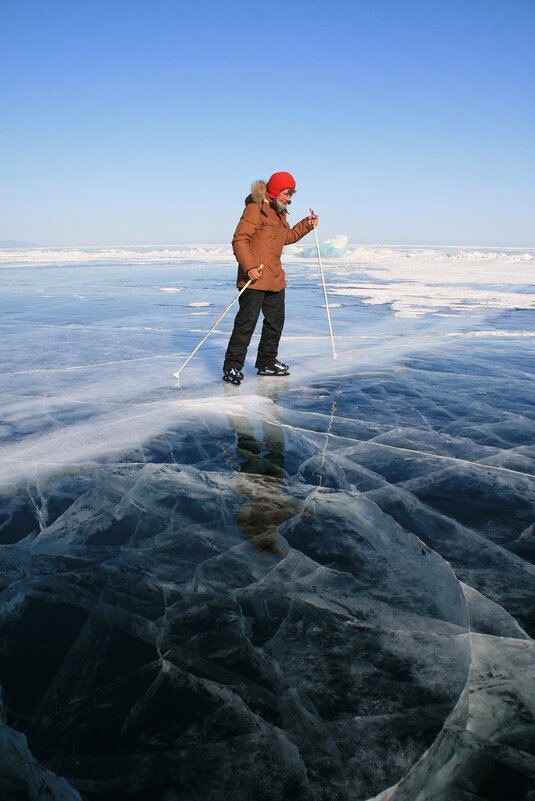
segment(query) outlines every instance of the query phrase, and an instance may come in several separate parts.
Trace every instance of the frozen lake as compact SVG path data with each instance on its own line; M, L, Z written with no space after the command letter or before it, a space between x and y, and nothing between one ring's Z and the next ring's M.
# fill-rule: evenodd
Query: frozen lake
M234 296L235 263L228 247L31 249L0 251L1 308L0 597L0 788L6 800L23 790L29 798L152 801L465 801L524 801L535 796L535 249L349 248L342 236L322 246L337 359L333 360L318 266L311 243L286 249L287 320L278 356L292 367L287 378L256 377L252 343L240 388L221 382L223 356L232 326L233 308L183 371L179 387L172 376Z

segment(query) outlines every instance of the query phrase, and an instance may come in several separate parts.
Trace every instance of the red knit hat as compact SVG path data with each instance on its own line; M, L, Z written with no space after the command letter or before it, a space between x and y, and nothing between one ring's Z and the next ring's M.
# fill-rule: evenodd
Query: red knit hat
M295 181L292 175L287 172L277 172L271 176L267 184L267 191L270 197L274 199L278 196L280 192L286 189L295 189Z

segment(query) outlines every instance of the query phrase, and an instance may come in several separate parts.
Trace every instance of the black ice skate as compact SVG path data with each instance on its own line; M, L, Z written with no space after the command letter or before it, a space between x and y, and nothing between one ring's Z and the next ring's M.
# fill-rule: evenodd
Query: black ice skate
M258 369L258 375L269 376L282 376L289 375L289 366L280 362L276 359L274 362L264 367Z
M242 371L235 368L228 369L224 369L223 381L237 385L240 385L241 381L243 380L244 376Z

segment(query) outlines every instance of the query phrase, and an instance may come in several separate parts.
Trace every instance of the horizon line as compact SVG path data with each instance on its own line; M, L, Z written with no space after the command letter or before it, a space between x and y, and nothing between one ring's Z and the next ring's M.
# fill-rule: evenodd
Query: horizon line
M10 240L0 240L0 249L12 250L87 248L146 248L213 247L231 247L231 242L184 242L162 243L149 242L145 243L115 243L104 242L96 244L79 243L73 244L50 244L46 245L34 243L15 245L8 244ZM402 248L417 247L456 248L460 247L469 248L480 248L531 249L535 248L535 242L531 244L510 245L506 244L444 243L428 242L424 243L410 242L405 243L395 242L354 242L348 241L346 247ZM336 237L345 235L337 234L320 243L324 244Z

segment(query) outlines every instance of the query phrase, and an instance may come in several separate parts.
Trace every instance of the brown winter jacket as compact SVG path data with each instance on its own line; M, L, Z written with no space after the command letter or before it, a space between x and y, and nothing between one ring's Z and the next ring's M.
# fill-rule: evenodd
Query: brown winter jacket
M264 180L253 183L251 195L245 201L246 205L233 237L232 244L234 253L238 263L237 287L243 287L248 280L247 271L263 264L262 277L250 285L251 289L279 291L286 286L284 271L281 264L282 249L285 245L295 243L314 228L305 217L291 229L286 220L286 210L280 213L270 204Z

